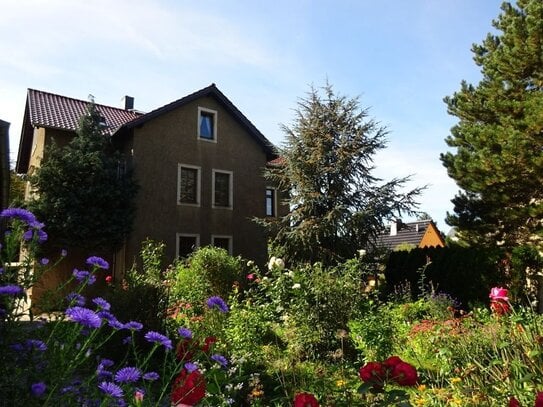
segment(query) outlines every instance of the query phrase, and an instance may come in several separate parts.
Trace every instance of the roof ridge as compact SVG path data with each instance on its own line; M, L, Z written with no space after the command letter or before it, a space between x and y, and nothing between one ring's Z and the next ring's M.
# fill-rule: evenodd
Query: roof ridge
M30 88L28 88L28 91L32 91L38 93L45 94L65 99L67 99L82 103L88 104L92 103L90 101L67 96L56 93ZM94 102L94 105L98 107L99 106L104 107L110 109L114 109L122 111L133 111L131 110L127 110L123 108Z

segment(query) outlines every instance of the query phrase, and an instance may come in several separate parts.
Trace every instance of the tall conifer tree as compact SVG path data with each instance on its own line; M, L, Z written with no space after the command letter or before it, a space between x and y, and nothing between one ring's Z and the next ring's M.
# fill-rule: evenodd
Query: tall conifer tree
M354 256L358 250L368 248L382 229L385 221L405 212L411 213L415 205L414 199L420 192L420 188L407 192L399 192L409 178L394 179L386 183L372 175L373 157L377 151L385 147L386 129L368 117L368 110L360 108L358 99L337 95L329 83L320 90L312 87L306 98L299 100L293 124L281 126L287 138L279 152L281 163L269 169L266 175L278 188L291 212L278 219L268 218L261 221L271 229L274 237L273 244L280 254L292 262L321 262L331 264Z
M497 33L488 35L482 44L473 46L474 61L481 69L483 79L475 86L462 81L461 89L452 96L445 98L449 113L459 119L446 140L447 144L456 150L441 155L443 164L461 189L454 199L454 214L448 214L447 223L458 228L461 239L473 244L498 244L508 248L521 244L536 244L543 230L543 12L543 2L539 0L519 0L515 6L505 2L501 8L502 12L493 23Z
M113 149L110 136L103 132L100 115L94 103L90 103L87 114L81 117L76 136L65 147L59 147L54 143L46 151L40 167L30 180L32 186L36 193L35 198L28 205L46 225L46 229L53 245L67 248L71 247L92 250L114 250L121 245L126 235L131 229L134 216L134 199L137 187L130 173L125 173L123 157Z

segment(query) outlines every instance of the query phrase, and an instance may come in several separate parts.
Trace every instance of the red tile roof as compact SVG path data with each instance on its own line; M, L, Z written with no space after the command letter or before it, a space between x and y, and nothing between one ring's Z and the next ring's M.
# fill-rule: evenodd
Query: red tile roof
M89 102L37 90L28 89L28 97L29 117L31 125L35 126L75 131L77 128L80 117L86 113ZM96 107L105 120L105 131L112 135L120 126L141 116L141 113L114 107L96 104Z

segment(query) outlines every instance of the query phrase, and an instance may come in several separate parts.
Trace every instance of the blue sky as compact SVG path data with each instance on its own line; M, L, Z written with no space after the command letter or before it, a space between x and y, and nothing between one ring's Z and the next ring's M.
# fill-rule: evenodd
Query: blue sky
M123 95L135 96L135 108L150 111L213 83L275 144L282 144L283 136L279 124L291 124L297 99L305 95L310 85L321 86L328 80L340 94L360 98L361 107L369 107L370 116L389 129L387 148L375 156L376 175L384 179L412 175L411 186L430 185L420 199L420 209L430 214L444 233L449 229L444 220L446 212L454 210L450 201L458 190L439 161L439 154L448 150L444 140L456 120L447 114L442 98L459 90L461 79L476 84L480 78L479 70L472 61L471 44L481 42L492 29L491 21L499 15L501 0L447 0L269 1L91 0L3 0L0 29L0 119L10 122L11 159L16 159L27 87L86 100L91 93L98 103L121 107Z

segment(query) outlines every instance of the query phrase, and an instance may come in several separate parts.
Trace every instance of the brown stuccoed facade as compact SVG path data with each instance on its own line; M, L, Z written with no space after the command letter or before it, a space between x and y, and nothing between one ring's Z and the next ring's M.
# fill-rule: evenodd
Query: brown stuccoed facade
M285 213L286 209L275 196L269 198L271 187L262 175L266 165L277 157L273 146L213 83L205 88L146 114L134 110L130 98L126 109L100 105L96 105L117 148L123 152L126 158L125 168L131 169L139 186L136 202L136 215L132 233L128 237L123 248L109 257L117 281L138 259L142 241L148 238L166 243L166 262L172 262L194 242L194 247L210 245L225 247L232 253L264 265L267 258L267 237L264 230L251 219L256 217L275 216ZM40 164L45 148L54 138L58 145L67 143L75 134L78 120L89 102L29 89L16 170L20 173L32 173ZM187 171L196 183L187 180ZM194 201L186 202L194 191ZM202 119L208 127L202 128Z

